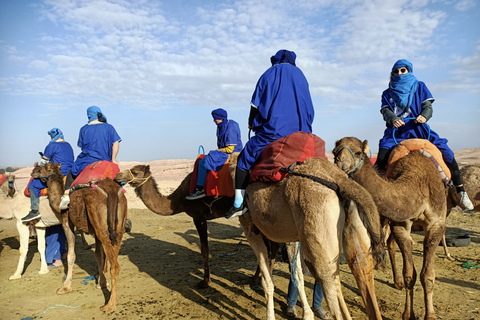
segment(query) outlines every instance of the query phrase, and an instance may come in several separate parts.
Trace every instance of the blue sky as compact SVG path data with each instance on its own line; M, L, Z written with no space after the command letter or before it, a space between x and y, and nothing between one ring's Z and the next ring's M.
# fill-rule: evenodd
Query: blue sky
M434 115L428 124L442 137L448 138L452 150L480 147L480 2L473 0L389 0L367 1L343 0L240 0L234 1L160 0L62 0L0 1L0 141L0 166L31 166L49 141L48 130L54 127L61 128L77 155L80 151L76 144L80 127L87 122L86 109L93 105L99 106L122 138L118 161L148 161L160 159L195 159L200 144L207 150L216 148L215 127L210 114L212 109L222 107L240 124L244 144L248 136L247 124L250 100L257 80L270 65L270 58L278 49L288 49L297 53L297 63L308 79L315 108L314 133L326 141L329 152L336 140L348 135L367 140L375 153L385 127L379 110L381 93L388 85L390 68L396 60L404 58L413 62L415 76L426 83L435 98Z

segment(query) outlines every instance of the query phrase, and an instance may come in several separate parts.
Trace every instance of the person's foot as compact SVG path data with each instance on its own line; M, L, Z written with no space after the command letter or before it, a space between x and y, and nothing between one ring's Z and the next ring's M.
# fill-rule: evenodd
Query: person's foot
M329 313L321 307L317 309L313 308L312 309L312 310L316 316L323 320L330 319L331 319L331 317Z
M467 210L473 210L474 207L467 194L465 191L463 191L455 193L455 198L462 209Z
M54 260L54 262L48 265L48 269L52 269L57 268L62 266L63 264L62 260Z
M186 197L187 200L194 200L204 198L206 195L204 190L195 189L194 192L187 196Z
M247 212L248 210L248 209L243 202L242 205L238 208L234 206L233 205L225 215L226 220L227 219L230 219L235 217L240 216Z
M70 201L69 195L68 194L64 194L61 199L60 205L59 206L60 210L66 210L68 208Z
M31 210L26 216L21 219L23 221L21 222L26 222L31 221L37 219L39 219L41 216L38 210Z
M296 306L292 306L288 305L285 313L288 318L293 318L297 317L297 313L295 307Z

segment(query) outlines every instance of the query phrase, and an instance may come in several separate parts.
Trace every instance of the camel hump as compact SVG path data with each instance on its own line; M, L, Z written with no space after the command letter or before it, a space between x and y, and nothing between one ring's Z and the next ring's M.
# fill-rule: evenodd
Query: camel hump
M429 141L425 139L409 139L400 142L392 151L389 158L388 165L385 175L387 178L391 178L393 172L399 160L409 153L413 151L418 151L429 158L434 164L437 169L442 176L442 181L445 183L449 181L451 177L451 173L445 162L444 162L442 154L438 148L434 144Z

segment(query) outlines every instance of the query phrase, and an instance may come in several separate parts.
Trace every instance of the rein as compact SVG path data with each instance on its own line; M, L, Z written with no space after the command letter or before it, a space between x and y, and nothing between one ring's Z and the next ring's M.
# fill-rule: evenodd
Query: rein
M137 188L141 186L148 181L151 177L151 174L149 177L145 178L136 178L133 174L129 168L128 171L132 178L131 180L126 182L126 183L130 183L137 180L145 180L137 186L134 188Z
M354 161L354 167L346 173L348 174L352 173L354 171L358 168L362 166L363 164L364 158L363 156L357 165L356 160L356 159L353 152L352 151L349 147L345 146L343 146L336 152L335 156L339 154L342 149L346 148L350 153Z
M46 180L52 176L57 174L58 173L53 173L49 175L45 176L43 176L39 173L38 179L39 178L42 182L46 182Z
M296 165L300 164L302 162L296 162L294 163L288 167L284 167L280 168L280 171L289 173L289 174L302 177L307 178L314 181L319 183L331 189L337 193L338 195L339 190L339 186L336 184L327 180L314 176L300 173L293 171Z

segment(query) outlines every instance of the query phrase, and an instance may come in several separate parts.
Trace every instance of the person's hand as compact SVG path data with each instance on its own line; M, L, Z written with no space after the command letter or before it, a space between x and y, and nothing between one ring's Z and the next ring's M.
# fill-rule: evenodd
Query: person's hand
M112 159L111 163L112 162L116 164L119 165L119 163L116 159Z
M397 119L393 121L392 124L394 127L398 128L406 124L405 123L405 122L399 119Z
M427 121L425 117L421 115L420 115L416 118L415 122L418 123L422 124L426 122Z

